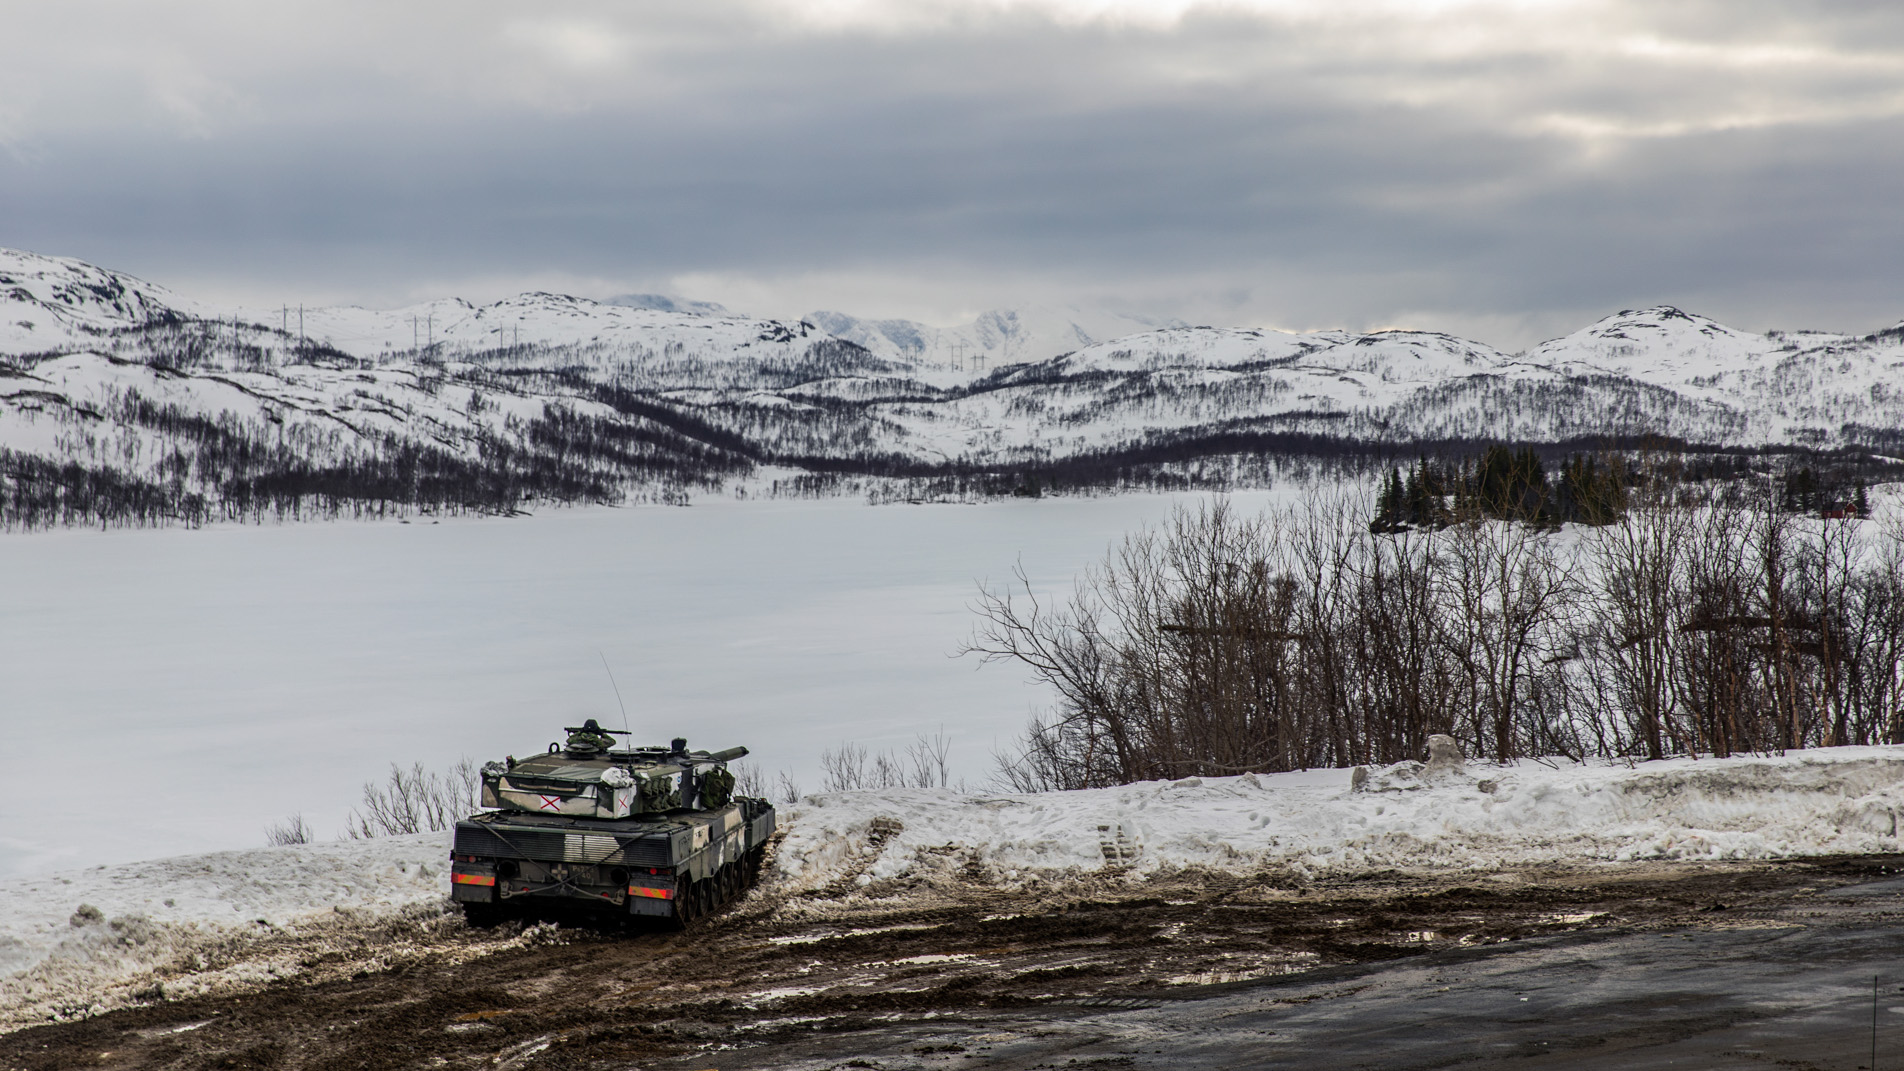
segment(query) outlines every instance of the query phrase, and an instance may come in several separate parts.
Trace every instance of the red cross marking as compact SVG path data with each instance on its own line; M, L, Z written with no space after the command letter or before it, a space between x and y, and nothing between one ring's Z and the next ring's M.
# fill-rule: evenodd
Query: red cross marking
M542 802L542 809L550 809L559 810L563 798L559 796L541 795L539 797Z

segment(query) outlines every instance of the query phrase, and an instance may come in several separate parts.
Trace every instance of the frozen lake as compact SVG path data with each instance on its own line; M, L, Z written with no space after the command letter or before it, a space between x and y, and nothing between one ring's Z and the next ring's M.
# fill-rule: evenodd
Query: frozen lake
M859 501L709 502L686 508L548 510L534 517L117 532L70 531L0 536L0 731L8 782L0 797L0 876L262 844L266 825L301 811L322 840L338 835L365 779L381 779L391 761L435 766L537 750L583 716L622 724L601 656L613 667L638 740L684 735L698 748L747 744L767 775L784 768L808 791L819 788L819 754L849 738L890 750L944 727L956 774L981 783L991 774L991 749L1009 743L1049 697L1015 667L950 657L975 624L970 608L978 581L1005 582L1020 559L1038 587L1061 591L1121 533L1164 517L1178 497L1130 496L871 508ZM1235 495L1239 508L1255 511L1270 495Z

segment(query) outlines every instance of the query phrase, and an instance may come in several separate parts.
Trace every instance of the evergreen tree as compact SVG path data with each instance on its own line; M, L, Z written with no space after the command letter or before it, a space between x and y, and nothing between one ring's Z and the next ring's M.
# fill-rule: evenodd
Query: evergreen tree
M1550 523L1548 504L1549 490L1547 478L1538 456L1530 446L1514 452L1502 444L1493 444L1485 450L1474 473L1475 506L1486 516L1541 524Z
M1370 531L1374 533L1392 532L1404 528L1408 503L1402 480L1398 469L1391 469L1378 496L1375 517L1370 526Z
M1564 464L1562 478L1555 490L1553 510L1554 521L1581 523L1598 526L1614 522L1623 514L1625 505L1625 487L1620 467L1615 463L1602 464L1591 455L1577 455Z
M1786 474L1783 484L1781 502L1783 508L1790 512L1810 512L1818 507L1818 480L1809 465Z
M1404 492L1407 518L1413 525L1437 528L1446 526L1451 519L1446 505L1447 481L1440 472L1430 465L1426 457L1421 457L1411 474Z

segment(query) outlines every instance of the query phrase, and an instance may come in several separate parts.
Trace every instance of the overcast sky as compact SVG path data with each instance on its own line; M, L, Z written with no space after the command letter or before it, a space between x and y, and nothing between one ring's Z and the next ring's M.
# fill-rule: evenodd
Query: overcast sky
M535 287L588 295L657 290L776 316L823 308L948 323L1000 304L1102 302L1203 323L1441 329L1516 348L1625 307L1673 303L1746 328L1878 329L1904 318L1904 3L1743 0L1237 0L682 0L600 3L0 0L0 245L84 258L211 300L400 303L451 293L484 300Z

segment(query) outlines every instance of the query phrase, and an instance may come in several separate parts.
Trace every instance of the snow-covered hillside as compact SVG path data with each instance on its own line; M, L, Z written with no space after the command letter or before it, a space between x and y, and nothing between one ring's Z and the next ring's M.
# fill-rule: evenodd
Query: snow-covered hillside
M180 319L213 318L217 314L168 290L119 272L95 267L72 258L50 257L0 248L0 355L32 354L70 348L107 332Z
M1375 870L1427 873L1508 871L1525 866L1604 864L1638 860L1718 860L1900 851L1898 815L1904 808L1904 748L1832 748L1777 756L1619 764L1523 763L1428 773L1413 763L1370 772L1359 788L1348 770L1151 782L1107 789L1030 795L972 795L930 790L891 790L814 795L780 814L787 832L769 882L755 895L789 913L823 910L823 900L864 896L901 903L944 886L968 897L978 887L1061 889L1072 882L1132 882L1195 868L1250 875L1284 885ZM323 950L381 939L391 961L405 954L393 921L412 928L449 926L443 834L221 853L0 882L0 1031L54 1018L76 1018L130 1002L176 997L271 981L324 962Z
M608 499L744 481L760 465L779 471L940 478L1070 472L1083 483L1138 466L1292 450L1318 452L1494 440L1553 444L1674 439L1705 447L1904 449L1904 325L1863 335L1740 332L1667 306L1623 312L1517 355L1431 331L1302 333L1158 324L1119 314L1056 309L993 313L956 329L821 313L802 320L763 320L647 296L607 303L537 292L481 306L451 298L405 309L214 310L129 277L66 259L0 250L0 445L30 471L11 485L24 524L95 516L76 479L192 517L255 513L258 489L270 487L278 514L310 512L315 494L416 507L506 508L519 499Z

